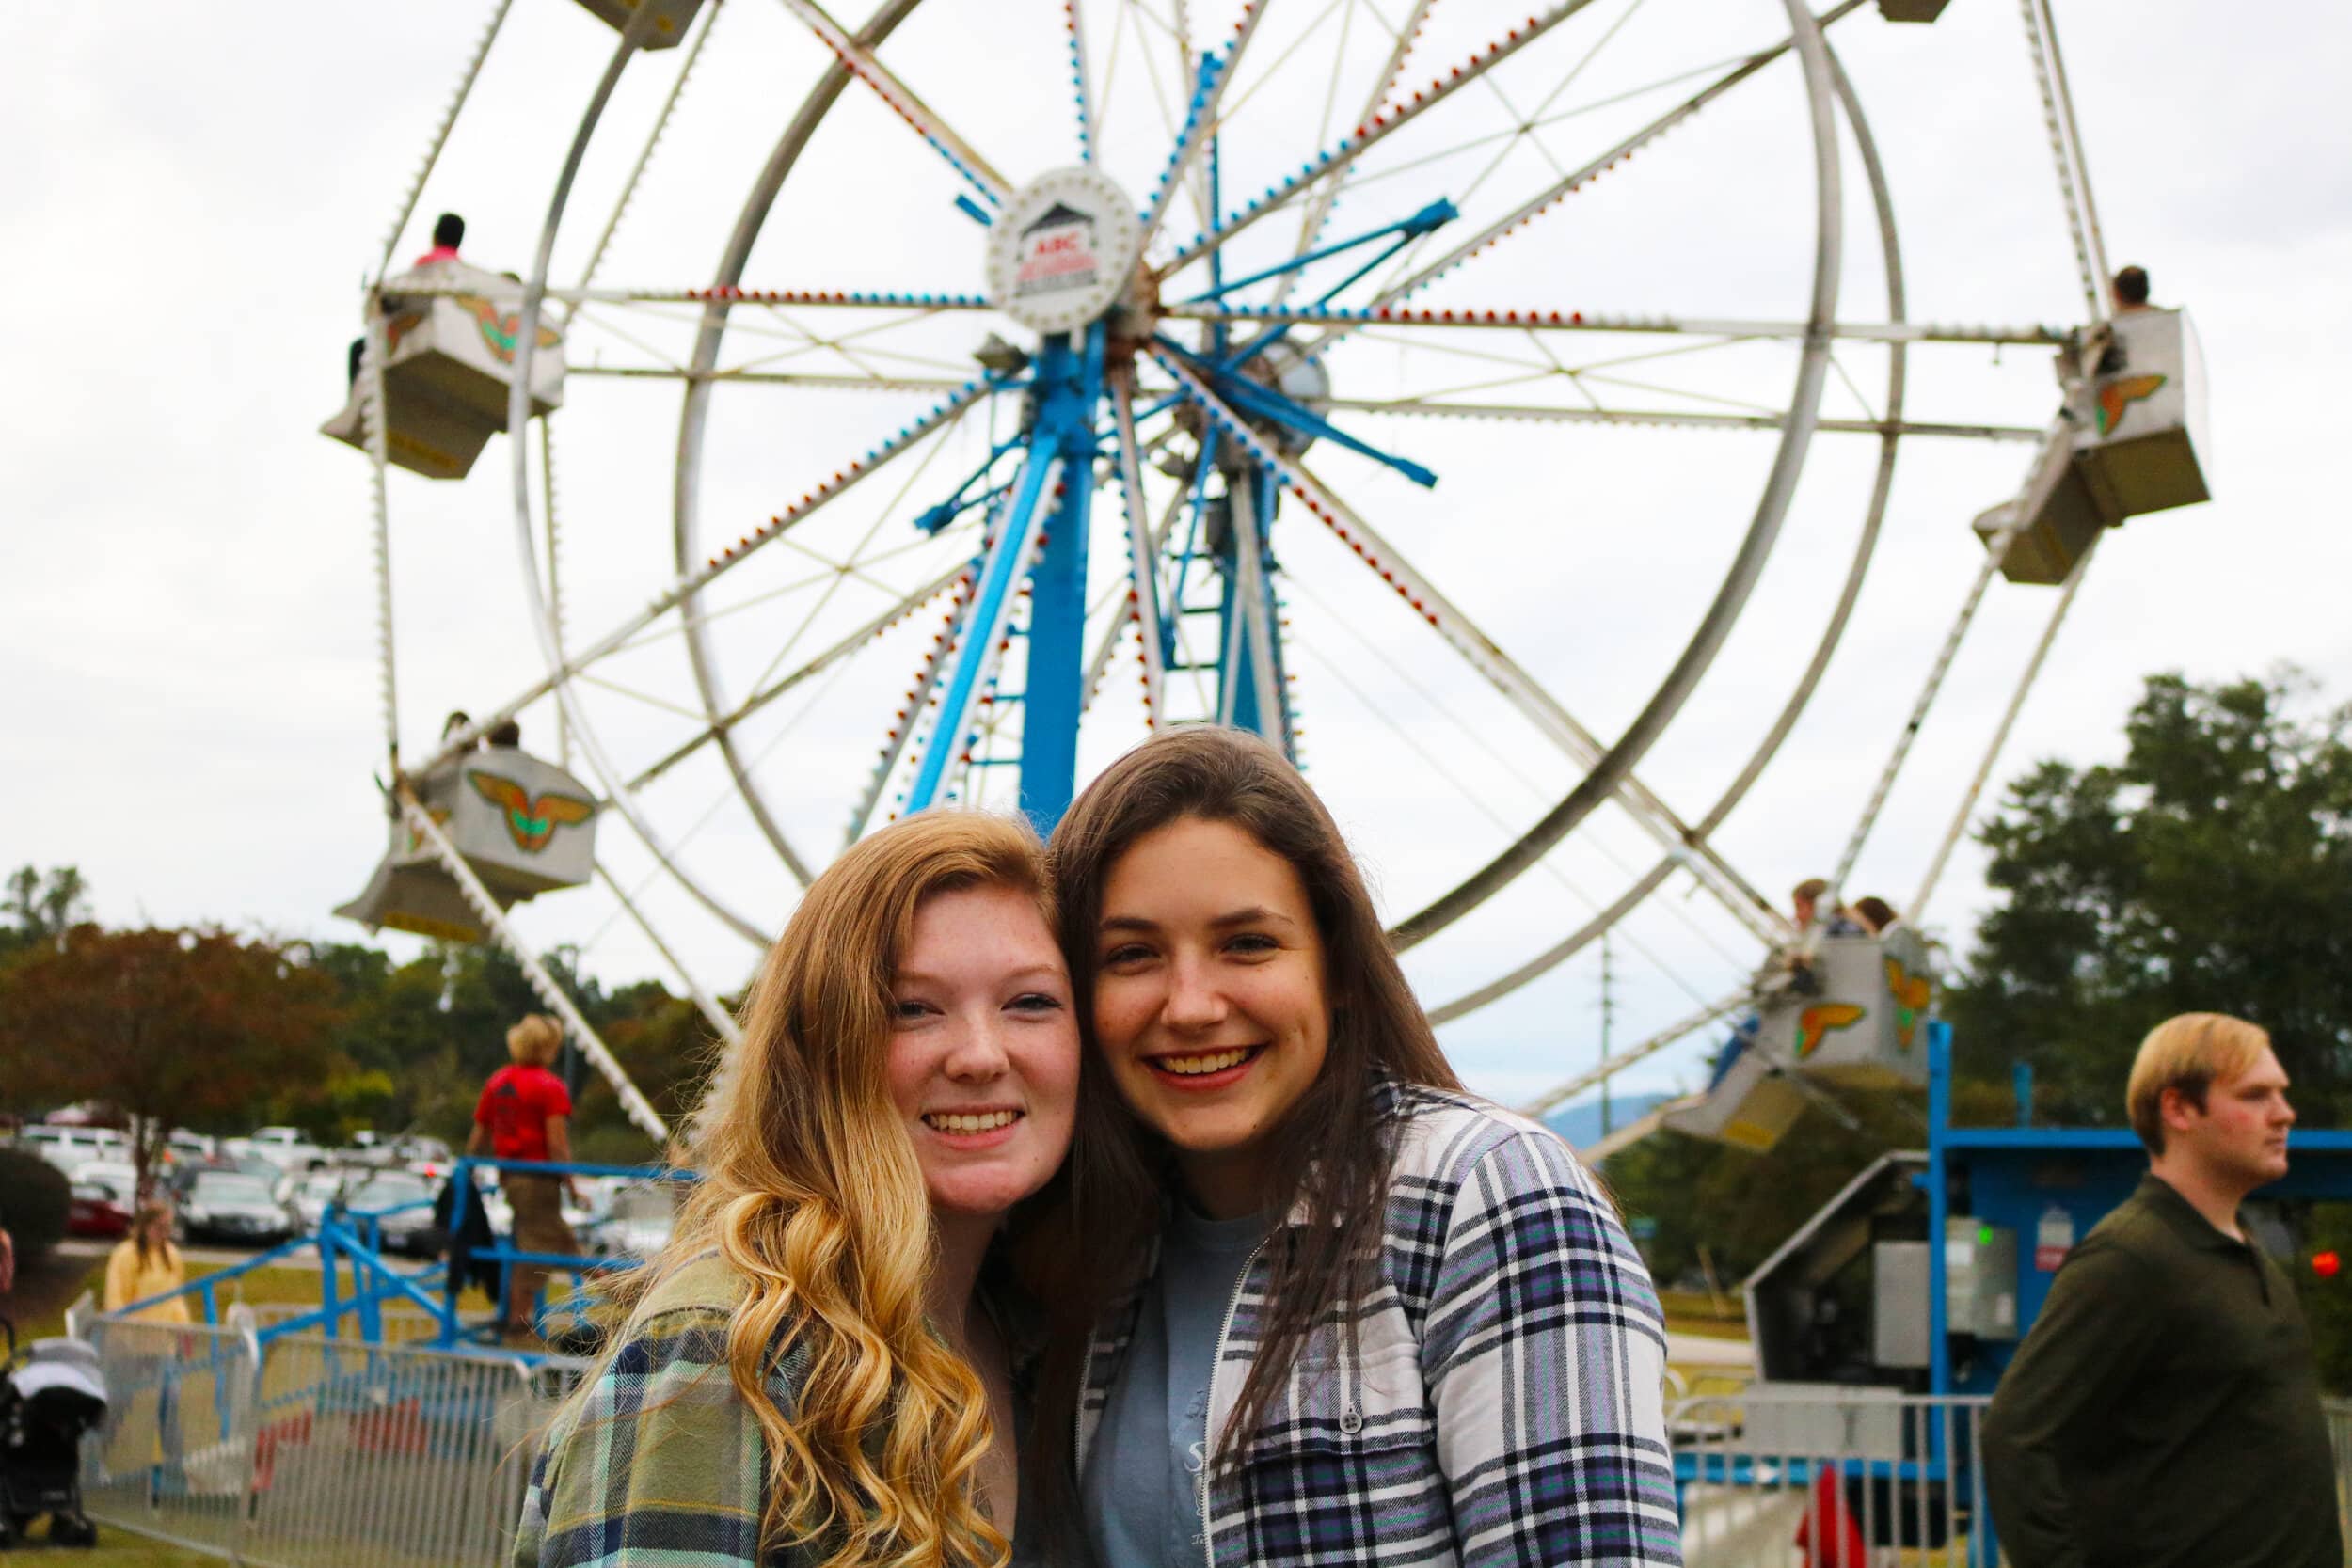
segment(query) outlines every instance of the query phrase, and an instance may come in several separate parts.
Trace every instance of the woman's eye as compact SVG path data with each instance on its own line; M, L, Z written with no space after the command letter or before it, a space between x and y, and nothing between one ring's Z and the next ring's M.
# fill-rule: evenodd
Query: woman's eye
M899 999L893 1002L892 1012L894 1020L904 1022L922 1018L928 1009L927 1005L917 1000L908 999Z
M1015 998L1011 1006L1017 1010L1032 1012L1050 1012L1061 1009L1064 1005L1059 998L1046 993L1031 992Z
M1231 950L1246 954L1262 954L1278 950L1279 944L1275 939L1263 933L1245 932L1236 935L1231 939L1228 945Z
M1129 943L1112 948L1103 956L1102 962L1106 967L1117 967L1139 961L1150 957L1150 949L1140 944Z

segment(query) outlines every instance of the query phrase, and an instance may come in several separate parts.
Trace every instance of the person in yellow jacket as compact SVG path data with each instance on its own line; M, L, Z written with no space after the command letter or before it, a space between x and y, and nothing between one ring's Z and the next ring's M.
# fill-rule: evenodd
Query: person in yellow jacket
M113 1250L106 1266L103 1307L110 1315L130 1305L185 1284L185 1270L181 1253L170 1240L171 1215L167 1207L151 1202L139 1207L132 1233ZM186 1297L175 1296L135 1312L130 1321L185 1325L192 1321Z

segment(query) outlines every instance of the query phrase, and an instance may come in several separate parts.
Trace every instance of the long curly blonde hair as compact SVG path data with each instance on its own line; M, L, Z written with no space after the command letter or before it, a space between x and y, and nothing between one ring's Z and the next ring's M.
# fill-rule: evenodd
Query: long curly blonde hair
M861 841L815 880L769 956L743 1012L744 1039L736 1059L715 1075L693 1152L702 1176L661 1258L623 1288L637 1305L662 1280L715 1247L750 1285L727 1336L730 1381L761 1427L769 1460L761 1545L815 1544L825 1568L907 1568L1006 1562L1009 1544L980 1510L977 1469L993 1435L980 1380L927 1325L925 1291L935 1253L927 1182L886 1084L892 983L920 904L936 894L975 886L1004 886L1030 895L1052 930L1052 900L1038 836L1020 819L946 810L918 815ZM789 1418L766 1395L765 1377L795 1345L811 1357Z

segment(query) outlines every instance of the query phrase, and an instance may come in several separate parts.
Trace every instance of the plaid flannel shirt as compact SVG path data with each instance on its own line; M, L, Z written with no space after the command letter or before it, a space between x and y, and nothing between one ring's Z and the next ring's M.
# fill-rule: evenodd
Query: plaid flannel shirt
M1647 1274L1609 1203L1563 1141L1548 1130L1465 1095L1378 1084L1397 1140L1384 1243L1372 1293L1344 1307L1356 1324L1355 1355L1346 1354L1337 1311L1316 1327L1238 1466L1216 1465L1203 1498L1208 1568L1317 1568L1344 1563L1460 1565L1469 1568L1680 1564L1679 1528L1661 1391L1666 1351L1661 1315ZM1257 1346L1267 1269L1262 1255L1245 1272L1213 1371L1208 1422L1215 1452ZM1135 1324L1140 1291L1091 1345L1077 1429L1080 1469Z
M761 1563L757 1541L765 1490L766 1448L757 1424L735 1390L726 1363L727 1323L744 1291L741 1277L716 1255L689 1265L657 1288L644 1317L581 1403L568 1405L551 1427L528 1488L510 1568L747 1568ZM767 1381L770 1397L789 1412L808 1354L796 1345ZM767 1568L798 1568L814 1558L790 1550L769 1555Z

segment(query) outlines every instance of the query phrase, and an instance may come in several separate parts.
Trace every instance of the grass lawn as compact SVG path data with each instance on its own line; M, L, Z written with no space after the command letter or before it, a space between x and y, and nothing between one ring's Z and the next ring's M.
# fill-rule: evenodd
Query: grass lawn
M222 1308L238 1300L256 1307L287 1303L315 1306L321 1301L321 1274L315 1269L265 1267L250 1272L220 1291ZM88 1259L85 1277L54 1293L57 1304L54 1308L16 1323L20 1340L64 1334L64 1308L86 1287L95 1298L103 1298L105 1264L102 1258ZM469 1287L460 1299L461 1308L470 1311L487 1311L491 1303L478 1289ZM195 1262L187 1266L187 1278L192 1282L230 1266ZM354 1285L348 1269L338 1272L342 1295L348 1300ZM191 1302L191 1311L200 1318L200 1305ZM80 1265L84 1259L66 1260L72 1265ZM561 1285L551 1293L562 1294Z
M0 1560L14 1568L33 1568L33 1564L56 1564L57 1568L215 1568L226 1560L142 1537L118 1528L101 1524L100 1544L90 1551L51 1547L40 1542L0 1554Z
M1737 1297L1713 1298L1700 1291L1661 1291L1661 1302L1670 1331L1705 1337L1744 1340L1749 1337L1743 1305Z

